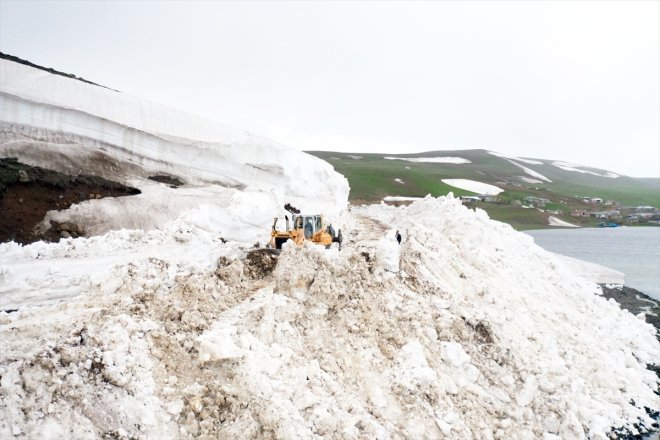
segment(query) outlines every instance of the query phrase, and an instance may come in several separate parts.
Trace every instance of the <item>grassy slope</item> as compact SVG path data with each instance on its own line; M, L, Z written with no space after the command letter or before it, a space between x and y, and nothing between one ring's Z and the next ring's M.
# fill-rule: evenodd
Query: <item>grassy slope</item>
M351 188L350 200L377 201L388 195L411 196L424 196L428 194L435 196L444 195L451 191L456 195L469 195L473 193L444 184L441 180L449 178L469 178L486 182L501 179L515 171L515 167L495 157L475 154L477 150L441 152L443 156L458 156L474 161L470 164L454 164L414 163L405 161L384 159L384 154L351 154L331 152L308 152L334 165L337 171L348 178ZM404 184L396 183L395 178L403 180ZM425 157L418 155L409 155L408 157ZM360 156L362 159L355 159L350 156ZM427 153L428 157L435 154ZM488 176L487 180L482 178Z
M459 157L471 160L469 164L416 163L398 160L388 160L383 157L396 155L326 152L309 152L333 165L337 171L347 177L351 187L350 200L356 202L377 202L387 195L409 196L444 195L451 191L456 195L469 195L473 193L443 184L441 179L460 178L475 180L496 185L506 190L500 195L503 200L521 199L528 195L547 198L554 202L546 208L567 211L585 206L575 197L586 196L598 197L608 200L614 200L625 206L651 205L660 207L660 179L639 179L622 176L616 179L563 170L555 166L548 160L539 160L543 165L520 163L546 177L553 183L530 184L523 181L519 176L531 177L520 168L501 158L490 154L484 150L459 150L455 151L437 151L398 156L407 157ZM486 210L491 217L510 224L520 230L547 226L547 214L536 210L484 203L477 205ZM587 226L596 224L595 220L569 220ZM601 173L599 169L583 168ZM398 183L394 179L402 179L404 183Z

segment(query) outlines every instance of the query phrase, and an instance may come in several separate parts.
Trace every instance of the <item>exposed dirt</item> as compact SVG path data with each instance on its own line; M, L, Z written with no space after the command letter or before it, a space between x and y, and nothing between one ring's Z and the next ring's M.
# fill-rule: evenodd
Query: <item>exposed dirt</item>
M25 165L12 158L0 159L0 242L14 241L23 244L28 244L39 240L58 241L65 229L53 228L45 234L41 234L35 229L49 210L64 210L74 204L87 200L140 194L139 190L95 176L71 176L42 168ZM78 230L79 235L85 232Z
M245 266L244 271L249 277L257 279L266 277L273 272L277 264L277 256L279 252L273 249L258 249L248 252L248 253L244 262Z
M176 188L182 185L183 185L183 181L177 177L173 176L165 175L154 175L148 177L149 179L157 182L164 183L168 185L172 188Z

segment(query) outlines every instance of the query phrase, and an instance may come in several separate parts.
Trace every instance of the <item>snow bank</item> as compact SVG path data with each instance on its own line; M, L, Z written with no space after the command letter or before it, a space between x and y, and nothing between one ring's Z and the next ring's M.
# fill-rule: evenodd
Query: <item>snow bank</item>
M489 220L485 212L468 210L452 197L426 198L407 207L380 205L357 207L345 216L345 240L343 249L286 245L271 273L267 264L241 258L241 248L213 240L198 228L171 231L179 258L144 258L121 264L86 285L82 294L65 302L22 308L11 314L0 314L0 438L64 435L71 438L199 438L531 438L604 439L611 426L651 425L643 408L660 409L656 375L644 367L660 359L660 348L653 328L599 295L599 288L505 224ZM50 247L3 248L10 254L35 252L34 262L87 254L103 246L103 236ZM107 243L111 253L130 245L128 239ZM392 231L399 229L404 237L399 246Z
M582 260L559 254L553 254L559 263L561 265L565 267L577 276L599 284L606 284L623 285L625 281L625 274L621 272L611 268Z
M580 226L570 223L558 218L553 216L549 216L548 219L548 223L550 226L563 227L580 227Z
M423 157L415 158L399 157L387 156L383 159L394 160L401 160L410 162L423 163L441 163L460 164L464 164L471 163L470 160L458 157Z
M495 195L500 193L504 191L504 190L494 185L488 184L481 182L465 179L442 179L442 182L454 187L481 194Z
M52 218L74 220L97 234L120 228L158 229L188 210L207 204L219 209L228 206L225 217L242 223L245 234L255 238L274 216L283 213L282 206L288 202L307 212L321 212L332 217L347 206L348 182L326 162L240 130L117 92L5 60L0 60L0 156L13 156L26 163L72 174L93 174L134 186L146 193L141 196L87 201L73 207L68 211L51 214ZM155 184L145 178L159 174L179 177L185 184L185 188L174 189L164 184ZM252 208L244 206L247 198L256 203Z
M562 170L594 175L601 177L616 178L621 177L614 173L607 171L601 173L582 169L581 170L579 165L560 161L556 161L552 164Z

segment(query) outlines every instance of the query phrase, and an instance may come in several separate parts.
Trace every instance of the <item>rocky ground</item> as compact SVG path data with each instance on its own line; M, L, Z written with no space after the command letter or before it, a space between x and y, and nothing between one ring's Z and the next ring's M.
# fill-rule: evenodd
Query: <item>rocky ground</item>
M48 211L66 209L72 205L87 200L138 194L141 191L99 177L83 175L71 176L42 168L29 166L11 158L2 158L0 162L0 242L15 241L22 244L28 244L39 240L50 241L57 241L61 238L83 236L85 231L75 225L52 223L51 228L44 233L39 232L36 227L41 222Z
M636 315L643 313L647 322L653 325L658 332L658 337L660 341L660 302L650 297L635 289L625 286L601 285L604 297L608 298L613 298L621 307Z
M625 286L620 286L603 284L601 287L604 297L609 299L612 298L624 309L635 315L644 314L645 320L656 328L656 336L660 341L660 302L650 297L635 289ZM643 436L636 436L617 432L618 436L614 438L630 440L636 439L655 440L660 439L657 431ZM660 379L660 369L649 364L648 368L654 371ZM655 414L655 420L658 421L658 414Z

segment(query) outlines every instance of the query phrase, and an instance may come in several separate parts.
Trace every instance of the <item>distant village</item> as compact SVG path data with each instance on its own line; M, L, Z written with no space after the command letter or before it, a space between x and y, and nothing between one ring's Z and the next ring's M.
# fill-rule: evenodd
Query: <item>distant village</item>
M650 206L622 207L619 202L612 200L604 200L598 197L584 196L574 198L582 204L578 209L575 204L569 205L565 200L555 204L549 199L541 197L527 196L521 199L505 200L496 195L477 195L473 196L460 196L463 203L468 204L476 202L495 203L506 203L527 208L535 208L541 211L556 215L568 215L577 219L587 219L591 218L596 220L632 224L655 224L660 225L660 209ZM566 209L561 209L555 206L559 204L566 205Z

